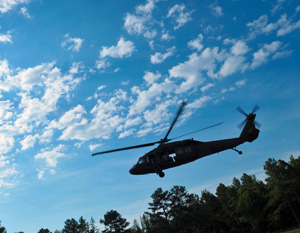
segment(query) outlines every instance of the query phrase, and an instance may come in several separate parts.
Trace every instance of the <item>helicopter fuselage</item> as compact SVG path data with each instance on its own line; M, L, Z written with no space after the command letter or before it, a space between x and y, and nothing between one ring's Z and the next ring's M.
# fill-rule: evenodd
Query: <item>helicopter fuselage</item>
M215 141L203 142L191 139L167 143L161 144L156 148L150 151L143 156L139 158L138 162L130 169L130 174L137 175L152 173L156 173L162 177L164 176L163 170L171 168L185 164L191 162L209 155L217 153L228 149L232 149L236 151L240 154L243 152L234 149L239 145L247 141L251 142L257 138L259 133L259 130L255 128L253 122L248 122L244 128L243 132L241 133L240 137Z
M224 150L234 148L242 143L239 138L235 138L231 139L217 141L205 142L197 141L192 139L169 143L161 145L147 153L144 156L140 157L136 165L135 165L130 169L130 173L136 175L146 174L151 173L158 173L162 170L182 165L196 160L212 154L217 153Z
M143 156L139 158L138 162L129 170L130 174L136 175L140 175L152 173L157 173L160 177L164 177L164 173L163 170L171 168L185 164L215 153L217 153L229 149L231 149L241 154L243 153L235 148L237 146L245 142L251 142L257 138L259 134L259 130L256 128L256 124L259 128L259 123L255 121L256 114L254 113L260 108L256 105L249 114L245 113L240 107L237 107L237 111L243 114L246 118L239 126L239 128L243 128L239 137L227 139L205 142L203 142L191 139L179 141L169 142L174 139L217 126L218 125L222 124L222 122L214 125L212 125L172 139L167 139L178 118L182 112L186 102L182 102L181 106L167 133L164 138L158 141L126 147L93 153L92 156L120 151L152 146L159 143L158 147L150 151Z

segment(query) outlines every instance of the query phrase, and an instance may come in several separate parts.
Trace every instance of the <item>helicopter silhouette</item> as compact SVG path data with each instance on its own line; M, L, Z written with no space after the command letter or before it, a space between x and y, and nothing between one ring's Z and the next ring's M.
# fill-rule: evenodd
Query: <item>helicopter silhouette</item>
M161 178L165 176L163 170L175 167L192 162L203 157L229 149L231 149L241 154L243 152L236 149L237 146L246 142L253 142L258 136L260 131L256 128L261 126L255 119L256 115L255 112L260 108L256 105L248 115L241 107L237 107L237 111L243 114L246 118L242 123L237 126L240 128L244 127L239 137L214 141L203 142L192 139L170 142L172 140L220 125L223 122L213 125L170 139L168 137L184 108L187 102L183 102L177 113L177 114L164 138L158 141L127 147L94 153L93 152L92 156L126 150L144 147L152 146L156 144L160 144L155 148L139 158L137 162L129 171L131 175L140 175L152 173L158 174Z

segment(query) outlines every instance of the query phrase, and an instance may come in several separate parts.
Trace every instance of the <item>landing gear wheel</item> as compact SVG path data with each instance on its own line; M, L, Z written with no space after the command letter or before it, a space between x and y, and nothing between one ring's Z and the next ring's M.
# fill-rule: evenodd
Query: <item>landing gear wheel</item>
M242 151L240 151L235 148L230 148L235 151L239 154L241 155L242 153Z
M158 176L162 178L166 175L165 174L164 172L161 172L157 175L160 175Z

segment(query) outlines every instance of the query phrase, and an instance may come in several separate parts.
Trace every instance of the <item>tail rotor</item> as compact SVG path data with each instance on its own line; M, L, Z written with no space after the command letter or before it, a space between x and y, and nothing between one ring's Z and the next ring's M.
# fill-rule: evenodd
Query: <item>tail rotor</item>
M236 108L237 111L246 116L246 119L238 125L238 128L243 128L247 121L251 119L252 118L254 119L256 115L254 114L261 108L257 105L255 105L252 111L248 114L239 106ZM254 120L254 123L257 128L260 128L261 126L262 125L258 122Z

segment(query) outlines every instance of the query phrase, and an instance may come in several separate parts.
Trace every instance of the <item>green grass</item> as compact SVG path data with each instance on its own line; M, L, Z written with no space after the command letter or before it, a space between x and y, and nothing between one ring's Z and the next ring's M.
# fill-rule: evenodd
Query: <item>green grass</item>
M300 233L300 228L298 229L297 229L281 232L284 233Z

